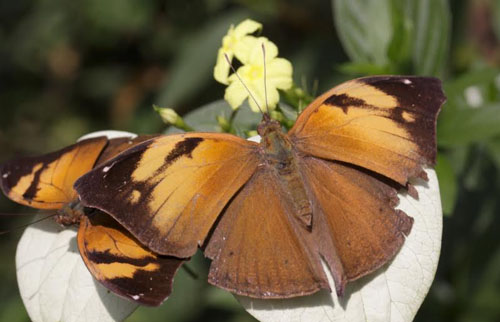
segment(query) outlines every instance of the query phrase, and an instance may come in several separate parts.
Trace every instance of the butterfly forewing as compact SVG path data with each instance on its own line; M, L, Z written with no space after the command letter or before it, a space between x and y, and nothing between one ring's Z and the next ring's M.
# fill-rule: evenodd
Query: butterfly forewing
M92 275L109 289L118 294L143 304L156 306L162 303L170 294L172 290L172 279L178 269L184 261L176 258L159 256L144 247L129 233L113 219L109 215L96 210L92 215L82 217L78 234L78 244L81 255Z
M0 177L1 187L5 195L11 199L21 204L39 209L59 209L65 204L72 201L76 198L76 193L73 189L73 185L77 178L92 169L101 152L106 145L108 140L102 137L82 141L58 151L41 156L23 158L5 163L0 167Z
M313 254L304 241L300 223L294 219L287 196L270 171L263 169L257 172L235 197L223 214L205 250L205 255L213 259L210 269L209 282L237 294L260 298L285 298L310 294L322 288L329 288L326 276L323 272L319 256Z
M133 138L125 137L114 138L109 140L107 145L100 155L95 164L96 166L101 164L116 156L120 153L142 142L146 141L158 136L156 135L140 135Z
M189 133L161 137L140 144L97 168L77 181L75 187L85 205L100 209L110 214L127 228L135 236L152 250L161 254L183 257L190 257L203 242L222 209L239 188L248 180L258 165L257 144L230 135L210 133Z
M299 117L294 127L290 130L289 135L296 149L306 154L322 158L350 163L370 170L383 175L405 186L409 177L426 177L421 165L435 163L436 149L435 133L436 119L444 99L439 79L426 77L390 76L377 76L353 80L336 87L316 99Z
M9 198L22 204L41 209L51 209L58 210L60 222L79 222L78 241L80 252L83 259L93 276L109 289L122 296L142 304L151 305L160 305L172 291L173 276L183 261L179 259L168 257L162 257L152 253L143 246L121 226L107 214L100 212L95 213L89 218L82 214L78 204L77 195L73 188L76 179L93 168L96 163L101 163L138 143L151 138L151 136L139 136L133 139L127 138L109 139L102 137L83 140L73 145L52 153L36 157L24 158L3 164L0 170L0 178L2 190ZM66 219L66 215L71 216L76 213L76 221Z

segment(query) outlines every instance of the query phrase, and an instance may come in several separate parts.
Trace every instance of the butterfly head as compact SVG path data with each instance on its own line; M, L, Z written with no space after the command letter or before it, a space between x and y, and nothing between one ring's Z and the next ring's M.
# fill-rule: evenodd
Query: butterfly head
M63 226L71 226L80 223L81 218L84 214L84 208L77 198L76 200L73 201L62 206L62 208L57 210L57 213L55 217L55 221L59 224Z
M266 136L271 132L281 131L281 125L278 121L271 119L268 113L263 113L263 118L261 122L258 126L257 129L258 134L262 137Z

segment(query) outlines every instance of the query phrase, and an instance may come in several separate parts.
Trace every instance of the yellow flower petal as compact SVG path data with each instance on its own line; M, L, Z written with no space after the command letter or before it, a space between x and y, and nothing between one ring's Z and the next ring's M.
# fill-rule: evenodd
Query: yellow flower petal
M218 49L217 62L214 68L213 77L214 75L215 80L223 84L228 84L228 76L230 68L230 66L225 57L225 53L228 57L230 62L231 61L233 57L233 53L231 52L224 52L223 48Z
M263 64L264 59L264 54L262 48L264 45L266 62L270 61L277 57L278 53L278 49L275 44L264 37L259 37L254 39L255 40L248 58L248 63L253 64Z
M235 56L241 63L246 64L250 63L250 56L253 50L257 45L258 38L257 38L253 36L244 36L246 37L242 37L234 47L234 52Z
M256 37L247 35L246 32L253 32L262 26L246 21L229 31L228 35L224 39L224 47L231 45L231 49L234 54L243 64L236 73L226 77L230 67L223 69L214 69L214 75L218 74L216 79L221 82L229 84L225 93L225 98L232 107L234 109L238 107L248 98L251 109L256 112L267 109L271 110L274 109L279 101L279 94L278 89L289 89L292 85L292 74L293 70L290 62L282 58L277 58L278 53L278 49L275 44L264 37ZM267 107L266 104L266 93L264 85L264 76L266 76L267 98Z
M262 110L266 110L266 104L264 84L264 69L263 60L258 64L247 64L240 67L237 72L241 79L238 79L237 74L232 74L228 79L231 89L226 89L226 99L233 108L237 108L249 95L248 92L240 82L243 81L257 102L257 103L249 96L249 104L253 112L259 112L259 105ZM275 58L266 62L267 74L266 78L267 96L267 101L269 110L274 109L279 101L279 93L277 89L289 89L292 85L292 73L293 71L291 63L287 60L282 58Z
M291 88L292 84L292 77L293 69L291 63L287 60L283 58L276 58L266 63L267 81L270 87L274 87L276 88L285 90Z
M263 112L274 110L276 106L279 101L279 91L275 88L267 88L267 106L266 103L265 92L263 82L261 85L255 84L255 86L252 86L252 93L254 97L259 104ZM253 112L259 113L260 109L253 99L249 98L249 105Z
M243 102L248 96L248 93L242 84L239 80L231 82L230 83L229 85L226 89L224 98L229 104L233 109L237 109Z
M261 29L262 29L262 24L250 19L246 19L239 24L234 28L234 35L236 38L240 38L244 36L255 32Z
M261 24L250 19L246 19L235 27L234 26L230 26L229 30L222 40L222 47L218 50L217 61L214 70L214 77L219 83L228 84L228 79L227 79L230 69L229 64L223 55L226 54L230 62L237 51L239 60L240 56L245 57L249 52L247 47L245 44L241 45L240 43L246 39L247 35L256 31L262 28Z

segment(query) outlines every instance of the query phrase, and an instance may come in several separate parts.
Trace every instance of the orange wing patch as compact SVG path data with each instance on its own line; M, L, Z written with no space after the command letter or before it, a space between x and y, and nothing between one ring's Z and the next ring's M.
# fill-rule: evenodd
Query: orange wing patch
M109 141L103 137L83 141L58 151L43 156L19 159L4 163L0 169L1 187L5 195L14 201L24 205L40 209L58 209L76 198L76 194L72 187L77 178L92 169L101 152Z
M346 162L357 165L381 174L406 186L409 177L426 177L421 165L435 163L436 150L435 131L436 118L440 108L445 99L440 87L438 79L421 77L400 77L388 76L357 79L338 86L318 98L300 115L289 134L297 149L307 154L327 159Z
M136 239L106 213L96 211L88 216L83 216L78 233L78 246L85 263L93 276L109 289L116 293L146 305L156 306L162 303L170 294L172 290L172 278L184 261L173 257L167 257L156 255L138 243Z
M188 133L161 137L140 144L97 168L76 182L75 187L82 201L86 206L98 208L112 215L143 243L156 253L180 257L190 257L202 243L223 208L229 200L254 172L258 164L257 144L230 135L210 133ZM116 197L122 201L116 203Z

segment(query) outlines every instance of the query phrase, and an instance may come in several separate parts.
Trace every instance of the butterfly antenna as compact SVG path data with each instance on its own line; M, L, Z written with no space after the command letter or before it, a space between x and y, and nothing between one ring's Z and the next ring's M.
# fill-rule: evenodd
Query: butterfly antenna
M0 231L0 235L3 235L10 232L24 228L25 228L31 225L45 220L49 218L51 218L57 215L57 213L55 213L34 221L20 226L18 226L6 231Z
M262 114L265 114L262 109L261 107L245 83L239 75L234 67L231 62L229 58L225 52L224 54L225 58L234 74L235 74L246 90L249 94L249 95L255 103Z

